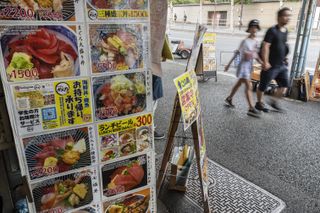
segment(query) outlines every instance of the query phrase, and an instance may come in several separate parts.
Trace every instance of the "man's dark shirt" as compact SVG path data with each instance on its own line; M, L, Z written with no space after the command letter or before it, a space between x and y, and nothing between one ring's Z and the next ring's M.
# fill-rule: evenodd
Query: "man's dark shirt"
M280 28L276 25L268 29L268 30L265 36L264 41L271 44L270 48L269 61L272 67L284 65L284 62L287 55L289 51L289 49L287 45L287 41L288 31L286 30L285 32L281 32Z

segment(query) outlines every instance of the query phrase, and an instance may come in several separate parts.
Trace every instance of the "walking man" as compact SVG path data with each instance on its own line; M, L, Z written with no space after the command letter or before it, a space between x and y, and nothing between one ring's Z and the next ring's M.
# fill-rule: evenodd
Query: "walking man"
M263 100L263 96L268 86L272 80L276 80L279 87L276 92L274 97L270 101L269 105L278 111L283 111L279 104L279 100L283 95L286 91L287 87L289 87L289 78L287 64L288 66L288 61L287 56L289 52L289 48L287 43L288 31L286 27L290 19L291 11L288 7L284 7L278 11L277 16L278 24L268 29L263 42L261 51L262 65L262 70L261 74L259 87L257 91L257 97L258 101L255 106L259 111L269 112L269 108L266 108Z

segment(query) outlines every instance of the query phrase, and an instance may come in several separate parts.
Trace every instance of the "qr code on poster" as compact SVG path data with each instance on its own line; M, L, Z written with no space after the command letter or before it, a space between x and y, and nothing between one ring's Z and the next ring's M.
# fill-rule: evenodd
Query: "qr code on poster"
M30 107L30 101L28 97L23 97L25 98L17 98L16 101L17 106L18 110L29 109Z
M57 117L56 113L56 109L54 108L44 108L46 109L42 109L42 116L44 121L55 120Z

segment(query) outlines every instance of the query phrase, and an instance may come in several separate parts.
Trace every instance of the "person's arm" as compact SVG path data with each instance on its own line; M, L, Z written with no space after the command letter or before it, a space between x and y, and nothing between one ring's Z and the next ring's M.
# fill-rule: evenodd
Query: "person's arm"
M270 49L271 43L265 42L263 42L262 51L262 66L264 71L266 71L270 69L271 67L269 60Z
M227 72L229 69L232 63L235 59L237 56L238 55L240 54L240 51L242 51L244 43L244 40L243 40L240 45L238 49L235 51L233 56L229 62L225 67L225 70L223 71Z
M262 52L261 56L262 62L262 67L264 71L266 71L270 69L271 67L269 59L271 43L273 42L274 37L274 33L271 27L267 32L265 36L264 40L262 44Z
M239 53L239 52L240 51L236 50L233 56L229 62L225 67L224 72L227 72L229 69L232 63Z

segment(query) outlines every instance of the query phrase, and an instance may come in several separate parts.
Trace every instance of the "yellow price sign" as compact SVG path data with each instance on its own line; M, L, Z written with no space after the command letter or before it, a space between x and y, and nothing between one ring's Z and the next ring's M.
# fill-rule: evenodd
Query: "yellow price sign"
M137 116L124 119L111 121L109 122L105 122L98 125L98 130L99 136L103 136L111 134L115 134L115 133L135 128L138 128L144 126L148 126L152 125L153 121L152 114L144 114L146 115Z
M102 19L111 18L141 18L148 17L149 15L147 11L145 10L98 10L98 18Z

